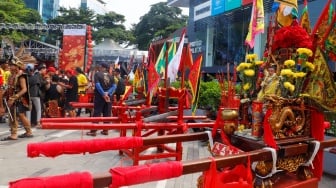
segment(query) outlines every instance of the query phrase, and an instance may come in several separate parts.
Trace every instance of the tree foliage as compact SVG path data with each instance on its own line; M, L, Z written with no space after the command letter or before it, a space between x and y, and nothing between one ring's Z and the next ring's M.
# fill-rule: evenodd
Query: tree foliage
M221 96L221 90L218 81L213 81L215 80L209 82L205 82L201 81L200 85L199 94L199 98L198 102L199 108L205 109L209 108L213 111L217 111L218 108L220 104Z
M110 12L109 12L104 15L97 15L95 24L93 25L95 29L93 33L93 37L96 42L97 43L101 42L104 38L108 38L120 43L129 43L135 40L131 32L126 30L125 26L123 25L125 21L125 17L112 11Z
M153 38L157 37L166 38L175 31L180 28L186 26L187 16L182 15L182 9L175 7L168 7L164 2L153 4L149 12L142 16L139 23L133 25L131 30L127 30L124 25L125 17L112 11L102 15L96 15L93 10L78 8L67 8L61 7L59 10L60 15L53 19L47 21L48 24L85 24L93 26L93 30L92 33L93 39L97 44L107 38L112 39L119 43L128 44L138 44L138 48L141 50L147 50ZM25 4L23 0L0 0L0 23L42 23L42 19L36 10L26 8ZM46 37L44 41L51 44L55 44L57 40L61 40L63 32L59 31L51 31L45 32L37 31L33 32L29 31L16 31L7 30L3 31L0 31L2 35L6 35L18 42L29 38L38 39L42 34Z
M112 11L107 13L103 15L96 15L94 11L89 9L77 8L71 8L67 9L62 7L59 11L61 15L57 17L48 21L48 23L59 24L83 24L92 25L93 29L92 33L93 39L97 44L107 38L112 39L117 42L121 43L125 43L129 41L134 41L134 38L131 32L126 30L125 26L123 24L125 21L125 17ZM50 40L55 40L55 35L52 35L53 38Z
M60 16L58 16L53 19L48 20L48 23L51 24L87 24L92 25L94 22L95 18L95 14L93 10L80 8L72 8L66 9L68 8L61 7L59 10Z
M3 0L1 1L0 2L0 23L41 23L42 19L38 12L35 10L27 8L23 0ZM19 31L3 30L0 35L7 36L12 39L16 42L19 42L28 38L37 38L37 36L30 32L24 31Z
M161 3L153 4L149 12L140 18L140 22L138 24L134 25L133 32L136 37L135 43L138 44L138 48L141 50L147 50L153 38L158 37L166 38L171 34L178 29L183 27L187 25L187 16L182 15L182 10L177 7L171 7L167 6L165 2L159 2Z

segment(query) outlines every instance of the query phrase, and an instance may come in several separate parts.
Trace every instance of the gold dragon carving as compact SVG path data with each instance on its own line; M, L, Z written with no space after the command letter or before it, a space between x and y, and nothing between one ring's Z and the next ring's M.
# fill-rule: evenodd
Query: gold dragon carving
M305 123L305 109L304 102L303 98L298 98L290 99L281 97L274 95L266 96L266 100L270 106L268 106L272 109L272 113L268 120L271 126L272 131L275 138L286 138L295 136L302 135L303 130Z

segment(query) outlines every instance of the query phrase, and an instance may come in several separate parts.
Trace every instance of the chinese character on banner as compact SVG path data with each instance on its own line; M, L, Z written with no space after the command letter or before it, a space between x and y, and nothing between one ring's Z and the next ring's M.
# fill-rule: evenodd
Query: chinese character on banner
M66 70L73 69L76 67L84 67L85 51L86 30L85 27L82 29L64 29L63 38L63 47L62 51L63 55L62 61L60 64L60 68Z

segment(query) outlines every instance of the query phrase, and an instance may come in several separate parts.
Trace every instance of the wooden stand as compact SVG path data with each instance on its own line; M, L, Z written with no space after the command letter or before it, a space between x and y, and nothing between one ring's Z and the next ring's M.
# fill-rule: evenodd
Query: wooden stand
M236 135L232 135L231 137L231 141L233 145L247 152L248 151L252 151L257 149L261 149L268 146L262 141L264 140L260 139L254 139L247 137ZM280 148L286 146L293 144L302 143L306 143L313 140L313 138L312 138L304 136L303 137L289 138L281 140L281 139L275 141Z
M280 174L282 173L274 175L271 179L274 184L272 188L318 188L318 178L313 178L306 180L299 180L294 173L286 173ZM279 145L278 157L283 157L296 155L299 150L303 149L307 151L309 147L308 142L314 139L307 137L296 137L298 138L293 138L281 140L276 140L278 147ZM231 138L232 144L241 149L247 152L263 148L268 146L261 140L256 140L249 138L241 136L233 135ZM297 147L298 145L303 146L307 147Z

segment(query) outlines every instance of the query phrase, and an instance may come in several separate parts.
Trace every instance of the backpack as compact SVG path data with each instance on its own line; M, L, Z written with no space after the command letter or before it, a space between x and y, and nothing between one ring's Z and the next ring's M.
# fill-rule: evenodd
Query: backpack
M125 83L124 79L120 78L117 84L117 86L115 92L116 95L123 95L125 92Z

